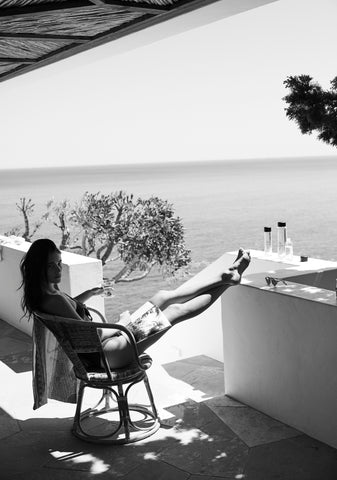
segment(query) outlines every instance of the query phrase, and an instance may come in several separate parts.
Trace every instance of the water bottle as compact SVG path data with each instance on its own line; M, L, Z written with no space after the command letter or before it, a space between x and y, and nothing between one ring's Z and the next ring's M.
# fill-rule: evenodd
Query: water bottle
M264 252L266 256L270 256L272 253L272 231L271 227L264 227Z
M292 261L293 259L293 245L291 239L288 237L286 241L285 248L285 254L286 260Z
M287 237L287 230L286 223L284 222L278 222L277 227L277 252L278 256L280 259L284 258L286 251L285 253L285 248Z

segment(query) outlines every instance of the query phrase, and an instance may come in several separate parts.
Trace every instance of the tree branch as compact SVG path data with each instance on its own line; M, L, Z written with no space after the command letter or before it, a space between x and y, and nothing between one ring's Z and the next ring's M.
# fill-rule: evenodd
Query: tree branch
M122 278L117 282L121 283L128 283L140 280L144 278L149 274L151 269L144 271L143 273L131 278L128 277Z

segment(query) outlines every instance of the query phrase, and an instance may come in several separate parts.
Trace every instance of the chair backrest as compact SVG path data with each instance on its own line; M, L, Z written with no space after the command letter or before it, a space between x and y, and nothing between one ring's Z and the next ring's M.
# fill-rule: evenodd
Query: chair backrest
M84 380L88 380L88 373L94 370L96 371L103 368L110 379L111 378L110 371L103 351L101 342L98 331L97 323L92 322L88 322L35 312L34 316L34 320L42 323L46 328L52 332L63 350L73 365L76 377ZM100 328L103 324L98 324Z
M124 332L128 336L130 343L133 347L134 358L136 362L141 368L141 365L135 340L132 334L126 327L116 324L107 324L66 318L39 312L34 312L34 320L43 324L46 328L52 332L63 350L73 365L75 374L77 378L88 381L89 379L88 373L93 372L101 371L106 373L109 379L112 379L111 371L104 353L99 333L99 329L106 328Z

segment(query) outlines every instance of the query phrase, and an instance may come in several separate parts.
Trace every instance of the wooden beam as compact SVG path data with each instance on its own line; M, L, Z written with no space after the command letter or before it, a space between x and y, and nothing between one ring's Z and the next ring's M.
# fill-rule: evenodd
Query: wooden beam
M93 37L87 36L65 35L46 34L24 33L0 33L0 38L8 39L29 40L40 40L42 41L47 40L51 40L56 42L59 41L69 40L73 43L85 43L88 41L92 40Z
M119 0L89 0L95 5L103 8L110 9L125 11L130 11L141 12L145 13L156 14L169 11L172 8L171 5L154 5L156 4L151 5L145 2L134 2L126 0L127 1Z
M137 32L144 29L155 25L178 16L211 4L217 2L217 0L184 0L178 5L176 4L175 8L167 12L156 15L146 14L138 18L95 36L90 42L77 45L64 47L45 56L37 63L18 68L6 74L6 73L0 75L0 82L17 76L27 72L27 73L37 68L45 66L69 57L76 54L107 43Z
M127 11L135 11L156 14L167 11L172 7L151 5L145 3L141 3L129 1L125 2L122 0L108 0L104 1L96 0L69 0L66 2L61 2L41 3L33 5L18 7L0 7L0 18L5 18L10 20L19 17L27 17L32 16L36 17L40 14L49 13L47 12L56 13L61 11L65 12L90 7L98 6L105 8L116 7L116 11L120 10Z
M31 64L35 64L38 63L39 59L34 59L9 57L0 57L0 62L9 63Z
M18 17L34 15L35 16L40 13L56 12L62 10L67 10L93 6L89 0L70 0L66 2L60 2L42 3L31 5L15 7L0 7L0 18L4 17L7 19Z

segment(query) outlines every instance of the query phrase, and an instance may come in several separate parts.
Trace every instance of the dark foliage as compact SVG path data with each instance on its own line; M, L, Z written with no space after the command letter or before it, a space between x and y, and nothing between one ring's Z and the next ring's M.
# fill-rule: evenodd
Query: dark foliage
M330 83L331 87L329 90L325 90L308 75L301 75L297 76L289 76L283 83L291 92L282 99L289 105L285 109L288 118L295 121L303 134L310 134L315 131L318 133L318 139L332 146L337 146L337 76Z

